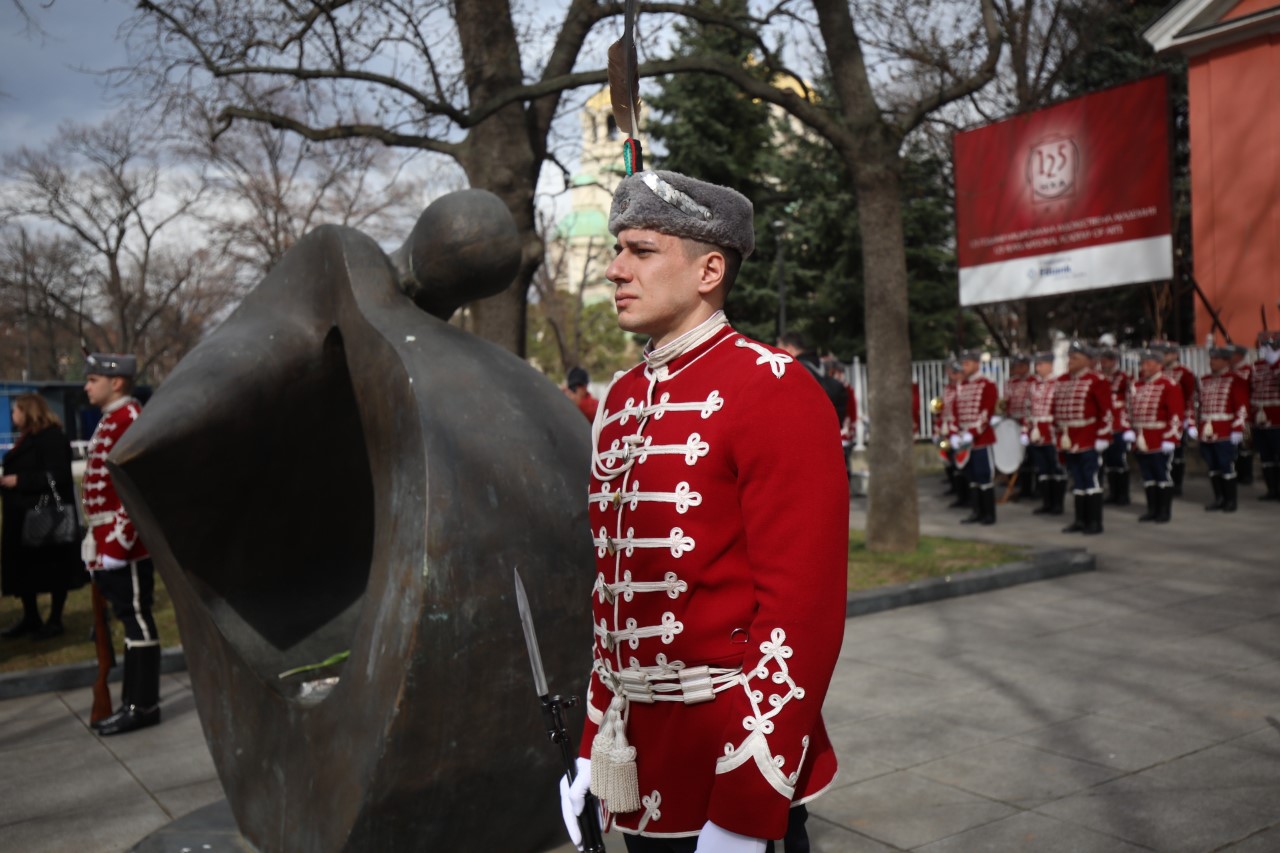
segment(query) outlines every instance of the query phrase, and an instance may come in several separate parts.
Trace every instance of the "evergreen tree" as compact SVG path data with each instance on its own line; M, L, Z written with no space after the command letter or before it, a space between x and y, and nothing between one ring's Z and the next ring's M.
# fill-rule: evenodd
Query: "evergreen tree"
M649 103L660 112L648 129L665 147L657 165L737 188L751 199L755 207L756 251L744 266L728 298L727 311L735 326L752 337L772 342L778 334L780 275L784 281L787 330L803 332L817 349L849 362L854 356L866 359L862 269L856 201L848 169L831 147L786 116L744 97L736 87L710 75L687 75L662 81ZM919 358L942 358L953 348L958 307L953 242L952 188L946 162L922 148L911 148L903 180L911 310L912 351ZM751 41L722 27L691 24L681 28L681 53L716 51L751 69ZM742 0L720 0L725 7L741 10ZM823 99L823 81L813 84L817 99ZM973 341L977 322L966 318Z

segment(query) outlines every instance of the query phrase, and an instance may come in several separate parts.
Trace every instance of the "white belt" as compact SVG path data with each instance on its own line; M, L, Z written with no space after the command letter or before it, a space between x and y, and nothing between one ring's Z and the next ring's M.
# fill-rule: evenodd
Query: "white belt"
M1098 419L1085 419L1081 420L1062 421L1060 425L1070 428L1080 428L1093 425L1098 422Z
M100 513L90 514L86 516L86 525L90 528L94 528L114 523L116 519L116 512L104 512Z
M1206 415L1202 414L1202 420L1207 421L1230 421L1235 419L1237 415L1229 414L1218 414Z
M1137 422L1132 425L1138 429L1153 429L1151 430L1163 429L1168 426L1167 422L1161 421L1153 421L1149 422Z
M668 667L630 667L614 672L604 661L597 660L594 667L601 680L616 695L634 703L649 704L656 702L681 702L685 704L696 704L713 700L716 694L736 683L742 671L740 667L731 669L710 667L706 665L683 668L674 672Z

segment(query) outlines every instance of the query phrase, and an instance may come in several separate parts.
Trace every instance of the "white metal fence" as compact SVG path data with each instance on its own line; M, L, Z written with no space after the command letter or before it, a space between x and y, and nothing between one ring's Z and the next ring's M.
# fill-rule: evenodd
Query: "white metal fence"
M920 390L920 440L931 440L935 438L933 418L928 405L933 398L941 398L947 381L945 359L912 362L912 376ZM857 447L864 445L868 429L869 401L866 364L856 358L848 368L858 405L859 418ZM1180 352L1181 363L1198 377L1209 372L1207 349L1200 347L1181 347ZM1009 358L993 356L982 364L982 372L995 381L1003 394L1005 380L1009 372ZM1138 350L1120 349L1121 369L1136 377L1138 370ZM1062 342L1055 351L1055 376L1065 372L1068 343ZM1251 361L1256 357L1251 353L1247 360Z

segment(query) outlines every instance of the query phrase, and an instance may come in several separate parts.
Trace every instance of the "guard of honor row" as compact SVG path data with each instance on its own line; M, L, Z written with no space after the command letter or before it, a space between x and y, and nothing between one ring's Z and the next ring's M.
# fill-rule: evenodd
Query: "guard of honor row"
M1054 377L1054 355L1048 352L1010 357L1010 374L1002 396L993 380L981 373L983 353L969 350L950 362L944 396L931 402L954 507L972 508L962 523L996 523L994 477L1000 459L1016 458L1020 497L1041 497L1036 515L1062 515L1068 489L1074 498L1073 520L1063 532L1103 533L1102 504L1130 505L1130 451L1135 455L1147 503L1139 522L1169 523L1173 498L1181 495L1187 448L1194 442L1205 462L1214 494L1207 511L1235 512L1240 484L1253 484L1253 456L1259 456L1265 491L1258 499L1280 502L1280 332L1263 332L1257 337L1257 360L1250 362L1245 346L1229 345L1209 349L1210 372L1198 378L1179 363L1180 347L1167 341L1154 342L1139 353L1139 372L1134 377L1121 370L1118 350L1073 342L1069 348L1067 373Z

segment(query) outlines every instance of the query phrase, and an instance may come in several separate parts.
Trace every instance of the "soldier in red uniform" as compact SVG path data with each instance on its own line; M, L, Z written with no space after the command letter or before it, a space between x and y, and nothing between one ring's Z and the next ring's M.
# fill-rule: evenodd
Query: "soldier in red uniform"
M605 273L614 286L620 327L650 337L643 362L613 381L594 426L589 515L596 551L593 662L578 779L561 787L567 813L579 812L585 784L599 797L610 822L625 834L628 851L762 853L769 839L788 838L787 849L806 849L803 805L831 786L837 761L819 713L843 636L847 563L848 486L841 459L838 418L818 381L788 354L734 332L720 309L740 262L753 248L751 204L737 192L668 172L642 172L620 182L608 225L617 236L616 256Z
M589 422L594 421L599 402L589 391L589 375L583 367L574 367L568 371L566 378L565 393L572 400Z
M1105 348L1099 352L1100 373L1111 387L1112 401L1112 442L1103 455L1103 465L1107 475L1109 494L1105 502L1124 507L1130 504L1130 495L1128 459L1128 451L1135 438L1135 434L1130 427L1127 409L1131 377L1119 368L1120 360L1118 351L1112 348Z
M941 411L935 420L935 433L946 446L946 473L951 486L950 493L956 496L949 508L970 507L970 484L965 470L969 456L968 450L960 454L949 438L958 432L957 419L955 406L959 387L964 375L959 361L952 359L946 365L948 381L943 390Z
M1163 354L1150 349L1140 355L1139 377L1133 385L1130 407L1131 427L1135 434L1135 449L1147 499L1147 512L1138 518L1140 522L1168 523L1171 519L1172 487L1170 472L1173 451L1182 436L1182 418L1185 408L1179 385L1162 373Z
M1254 445L1257 450L1266 492L1258 498L1265 500L1280 501L1280 332L1264 332L1258 335L1258 357L1251 374L1251 389L1252 433Z
M1029 388L1027 415L1023 423L1022 441L1033 464L1042 496L1042 506L1034 510L1032 514L1062 514L1067 479L1059 462L1059 454L1054 427L1053 401L1057 383L1053 378L1054 354L1050 351L1036 353L1033 380Z
M1075 519L1063 532L1102 533L1102 491L1098 477L1101 455L1112 442L1112 407L1110 386L1092 367L1094 359L1091 349L1083 343L1073 342L1069 350L1068 372L1058 378L1054 396L1054 424L1075 497Z
M995 435L992 425L999 396L995 383L981 372L983 353L974 350L961 354L960 361L964 377L958 385L955 404L955 431L950 436L951 445L961 451L968 450L967 477L971 485L972 513L960 523L980 523L986 525L995 524L994 460L993 449Z
M1178 384L1182 393L1185 409L1183 420L1184 435L1194 440L1195 425L1198 402L1198 387L1195 375L1180 363L1180 348L1178 344L1165 341L1151 346L1162 352L1164 360L1162 372ZM1185 472L1184 443L1179 443L1174 452L1171 471L1174 496L1182 496L1182 484Z
M131 396L137 361L132 355L94 353L87 356L85 392L91 405L100 408L103 414L90 440L82 490L84 515L88 526L81 553L93 580L126 630L121 706L115 713L92 725L101 736L124 733L160 723L159 692L160 646L152 611L155 568L115 490L105 462L110 451L141 413L141 404Z
M1219 510L1233 512L1237 509L1237 486L1234 466L1236 449L1243 440L1248 415L1249 393L1242 378L1230 366L1231 347L1213 347L1209 353L1211 372L1200 379L1200 398L1199 439L1201 453L1207 464L1215 500L1206 506L1206 510Z
M1245 440L1239 445L1235 466L1237 485L1252 485L1254 480L1253 471L1253 445L1251 430L1248 426L1245 432ZM1233 344L1230 361L1232 370L1238 374L1245 383L1245 387L1251 391L1253 366L1248 360L1248 348L1239 344ZM1248 424L1253 425L1256 413L1250 404Z
M1003 409L1005 416L1016 421L1021 429L1026 422L1031 387L1036 381L1031 372L1031 357L1023 354L1014 354L1009 357L1009 376L1006 382ZM1034 498L1036 494L1037 481L1031 461L1028 454L1023 460L1018 470L1019 498Z

